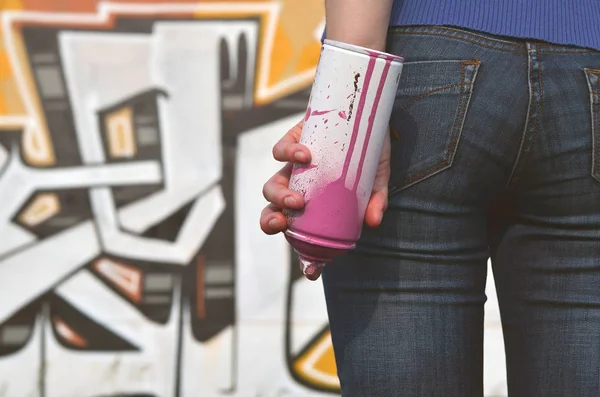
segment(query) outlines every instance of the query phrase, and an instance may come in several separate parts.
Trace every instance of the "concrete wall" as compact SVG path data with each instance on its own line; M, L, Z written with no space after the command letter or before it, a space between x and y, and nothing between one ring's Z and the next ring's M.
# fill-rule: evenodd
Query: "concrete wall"
M0 397L195 396L335 396L338 387L321 286L301 278L289 249L282 238L262 236L257 221L263 202L260 191L263 182L280 166L270 158L271 146L304 112L319 51L323 20L323 0L247 1L163 1L99 2L95 0L6 0L0 4L0 338ZM486 385L490 396L503 394L502 349L496 311L492 310L489 329Z

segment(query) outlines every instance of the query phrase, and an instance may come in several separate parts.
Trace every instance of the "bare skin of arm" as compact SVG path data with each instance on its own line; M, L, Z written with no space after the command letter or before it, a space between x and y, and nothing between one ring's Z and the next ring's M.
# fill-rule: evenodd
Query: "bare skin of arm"
M386 39L392 4L392 0L326 0L325 4L326 14L327 38L330 39L382 51L385 49Z
M327 39L339 41L381 51L385 49L386 39L392 4L392 0L326 0L325 5L326 13ZM310 152L307 147L299 143L302 127L302 121L289 130L273 148L273 157L277 160L287 164L266 182L263 188L263 195L269 203L262 211L260 219L261 230L268 234L275 234L286 230L286 220L282 210L287 209L300 209L305 205L302 195L288 188L293 163L310 163ZM390 142L388 133L380 160L372 193L365 215L365 223L372 228L380 224L384 212L387 207L388 184L390 173Z

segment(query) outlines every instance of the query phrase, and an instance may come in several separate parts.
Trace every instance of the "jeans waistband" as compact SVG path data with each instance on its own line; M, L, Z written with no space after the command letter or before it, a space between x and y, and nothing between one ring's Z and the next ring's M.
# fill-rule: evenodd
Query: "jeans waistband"
M597 51L573 46L554 44L537 40L530 40L511 37L499 36L467 29L442 26L398 26L389 28L389 37L396 35L428 35L458 40L478 45L483 47L508 52L527 53L527 43L533 44L542 51L548 53L580 54L581 53L600 53Z

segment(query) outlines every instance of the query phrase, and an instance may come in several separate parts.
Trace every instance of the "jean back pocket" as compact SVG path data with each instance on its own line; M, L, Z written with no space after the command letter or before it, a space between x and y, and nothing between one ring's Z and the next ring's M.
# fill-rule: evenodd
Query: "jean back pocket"
M405 63L390 123L392 134L392 146L390 195L434 175L450 167L458 147L463 126L469 105L474 84L480 64L479 60L463 61L430 61Z

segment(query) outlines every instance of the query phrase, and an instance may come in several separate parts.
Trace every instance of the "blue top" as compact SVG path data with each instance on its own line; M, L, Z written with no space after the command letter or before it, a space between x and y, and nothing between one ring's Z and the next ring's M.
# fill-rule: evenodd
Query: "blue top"
M600 0L394 0L390 26L422 25L446 25L476 30L492 34L529 39L535 39L557 44L572 45L600 50Z

